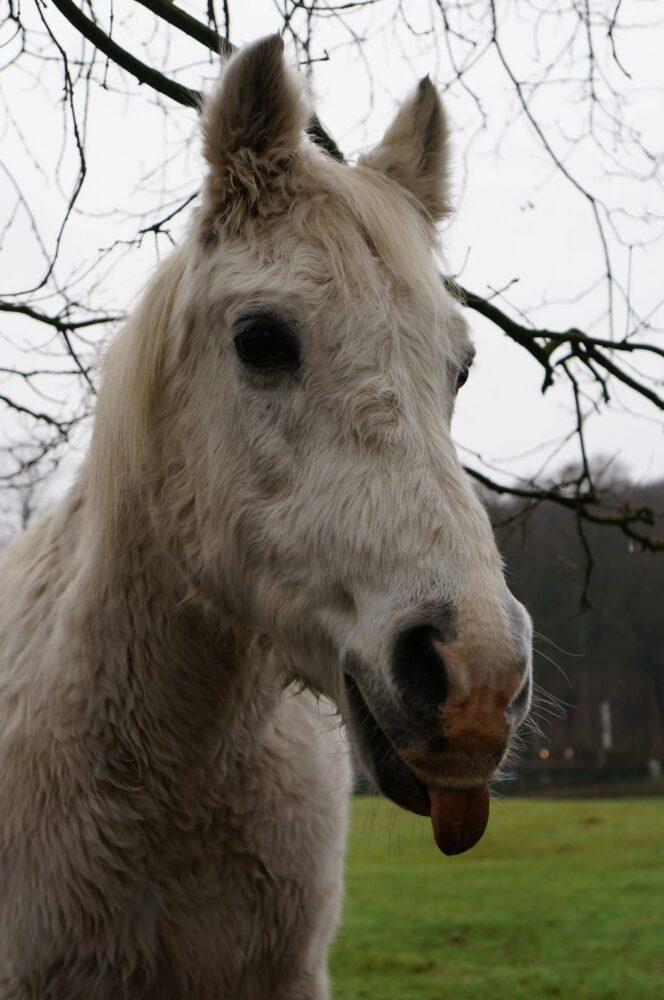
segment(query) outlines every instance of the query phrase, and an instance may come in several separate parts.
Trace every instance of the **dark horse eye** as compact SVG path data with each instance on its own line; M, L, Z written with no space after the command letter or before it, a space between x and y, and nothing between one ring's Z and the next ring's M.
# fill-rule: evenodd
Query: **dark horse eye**
M457 373L456 388L457 392L467 381L469 376L469 367L465 366Z
M263 319L252 323L234 337L235 349L239 358L247 367L259 370L272 371L297 368L300 358L299 343L292 333Z

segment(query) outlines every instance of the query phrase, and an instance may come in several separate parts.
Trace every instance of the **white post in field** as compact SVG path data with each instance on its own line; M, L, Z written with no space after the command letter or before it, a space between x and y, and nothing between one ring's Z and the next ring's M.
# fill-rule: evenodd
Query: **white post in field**
M609 700L605 699L600 704L601 740L602 749L606 752L612 749L612 744L611 708Z

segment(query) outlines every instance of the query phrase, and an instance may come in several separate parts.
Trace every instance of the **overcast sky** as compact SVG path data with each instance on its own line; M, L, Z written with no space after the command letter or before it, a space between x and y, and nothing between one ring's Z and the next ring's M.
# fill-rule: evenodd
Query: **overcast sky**
M534 323L560 330L573 325L607 336L606 293L599 239L588 204L552 166L527 121L515 112L513 89L496 58L485 58L466 79L480 97L486 121L482 129L476 100L458 84L447 88L454 75L440 39L424 34L414 40L386 29L365 45L363 62L340 22L330 17L319 31L312 54L331 57L315 64L313 83L318 113L344 150L352 154L380 137L399 101L425 72L446 92L445 100L453 131L456 214L443 233L447 266L466 287L483 295L510 286L498 304L517 317L520 309ZM167 190L184 196L198 186L202 170L195 113L164 100L161 108L94 87L89 118L88 173L78 208L61 252L60 278L99 257L114 241L129 237L137 224L126 216L157 204ZM572 426L569 394L555 388L542 398L540 366L488 322L468 312L479 354L471 379L459 397L454 429L459 446L506 470L533 475L549 452L542 445L556 440ZM37 86L17 67L4 74L3 86L16 123L3 120L2 158L27 193L47 245L51 246L77 163L67 145L59 168L60 188L52 179L62 145L62 118L55 99L62 79L56 64ZM627 241L658 235L656 225L630 221L626 212L664 214L661 187L628 177L629 169L644 172L637 154L622 175L585 135L581 88L563 80L538 94L537 112L568 166L600 195L625 208L622 235ZM638 478L664 474L662 424L628 389L615 392L620 407L589 418L588 437L593 454L614 455ZM651 149L664 150L664 116L653 89L663 83L664 30L658 26L621 35L621 61L631 74L626 109L628 124L643 128ZM651 247L630 254L616 243L612 248L612 262L618 279L629 288L640 315L651 313L664 295L662 243L656 238ZM141 251L116 248L95 297L110 309L126 308L155 264L155 244L148 240ZM0 254L0 293L32 285L45 266L25 218L5 232ZM505 21L504 43L519 72L525 76L564 43L563 24L549 19L534 46L533 22ZM279 29L281 20L272 2L232 5L232 41L239 44ZM201 49L172 32L167 65L185 68L179 78L193 86L209 86L218 67L201 61ZM2 365L25 360L9 343L35 344L35 336L25 321L2 318ZM121 14L135 4L117 1L115 34L120 42L146 60L149 55L139 41L142 12L123 28ZM631 0L622 11L626 20L655 22L656 2L647 5ZM367 15L365 29L387 25L395 5L386 0ZM408 3L408 17L415 30L427 27L429 3ZM73 45L73 33L53 10L48 17L66 46ZM615 333L622 336L634 320L618 302ZM11 182L3 174L0 189L3 204L13 204ZM552 467L576 456L571 446L558 453ZM10 438L17 433L12 419L4 421ZM158 40L151 41L150 55L160 51Z

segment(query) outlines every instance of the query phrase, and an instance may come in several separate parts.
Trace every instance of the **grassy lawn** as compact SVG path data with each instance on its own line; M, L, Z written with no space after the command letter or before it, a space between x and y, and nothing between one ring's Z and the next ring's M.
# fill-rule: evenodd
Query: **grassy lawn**
M335 1000L535 1000L546 997L646 1000L664 998L664 799L559 801L494 800L489 825L482 842L466 855L448 859L436 851L428 821L407 815L380 798L354 800L344 919L331 962Z

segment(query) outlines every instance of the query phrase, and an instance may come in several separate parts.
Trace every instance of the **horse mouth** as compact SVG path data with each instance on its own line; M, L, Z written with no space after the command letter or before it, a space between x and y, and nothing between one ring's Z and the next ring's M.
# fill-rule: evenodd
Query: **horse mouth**
M354 678L349 674L345 674L344 678L352 731L363 762L381 793L401 807L419 815L429 816L431 808L427 787L411 771L377 721Z
M354 677L346 672L344 679L350 728L364 767L382 794L399 806L415 814L430 817L437 846L446 856L465 852L475 845L483 835L488 821L489 795L486 783L479 787L461 788L445 788L440 781L428 786L414 774L377 720Z

